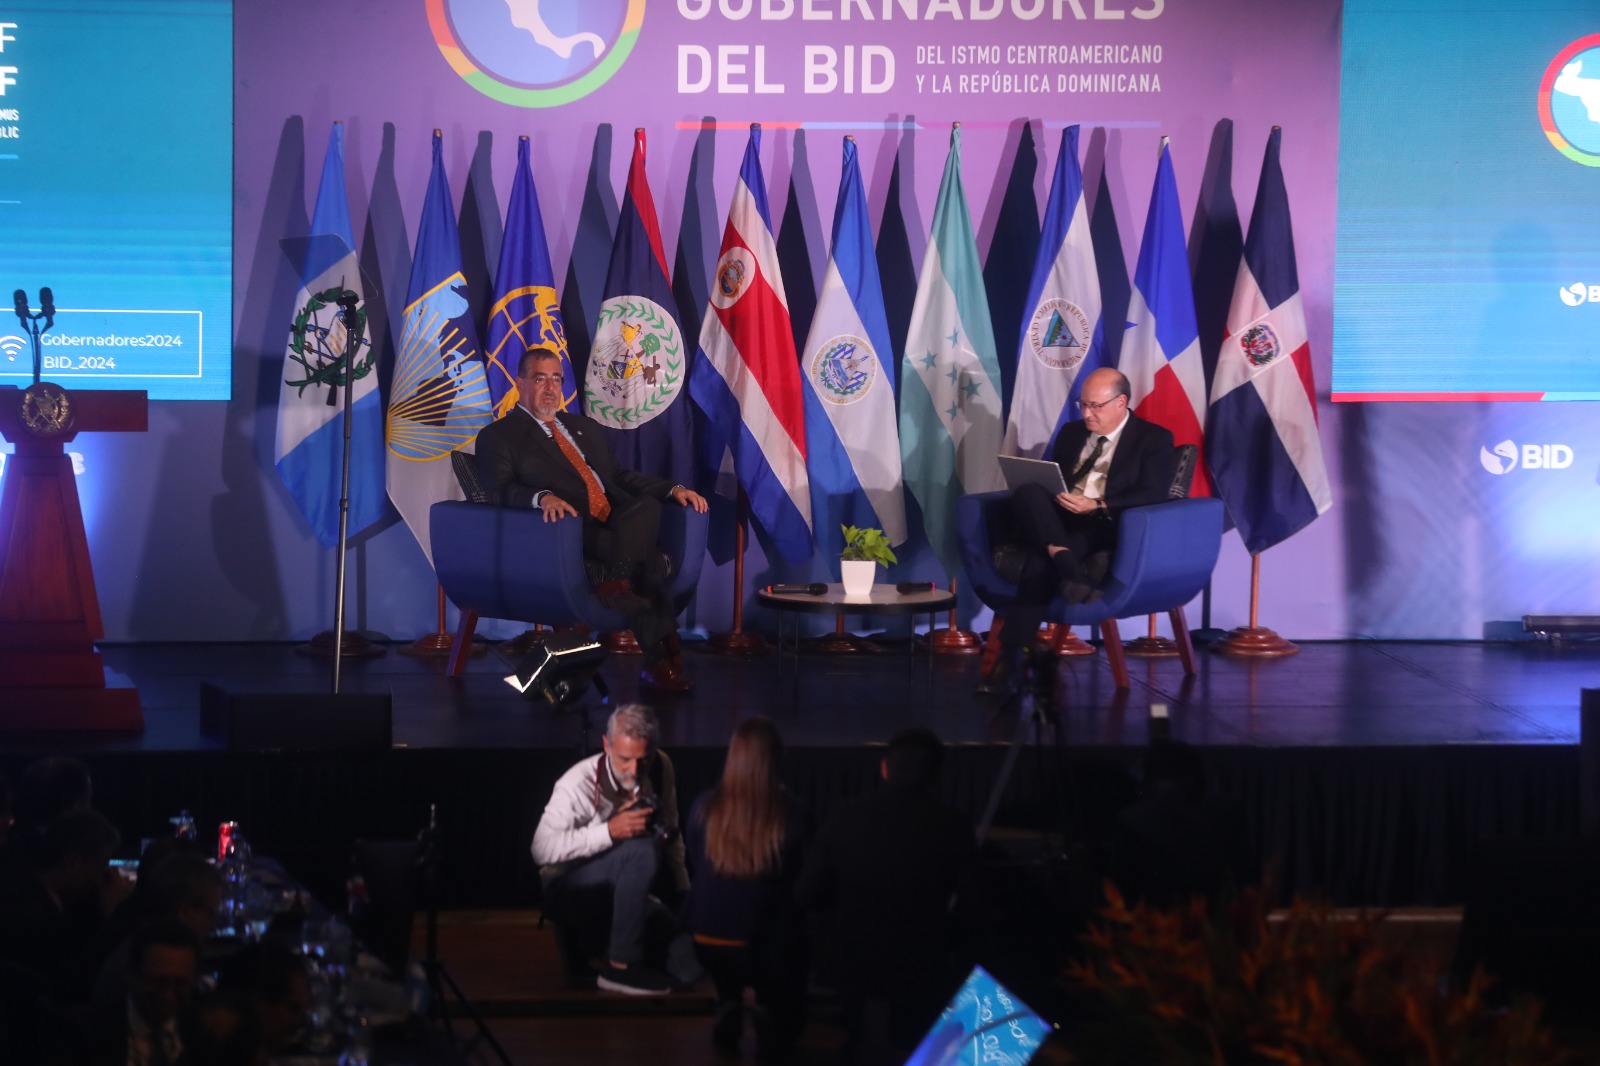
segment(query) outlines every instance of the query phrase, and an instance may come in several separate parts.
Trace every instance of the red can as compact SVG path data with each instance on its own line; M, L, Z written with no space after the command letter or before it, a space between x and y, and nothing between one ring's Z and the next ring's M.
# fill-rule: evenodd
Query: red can
M229 857L238 827L236 822L229 821L220 824L218 834L217 861L222 864Z

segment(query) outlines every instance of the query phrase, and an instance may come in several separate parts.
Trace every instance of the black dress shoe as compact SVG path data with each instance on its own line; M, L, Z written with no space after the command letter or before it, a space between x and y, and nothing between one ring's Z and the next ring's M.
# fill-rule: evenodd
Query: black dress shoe
M989 674L980 678L974 690L977 695L1001 695L1009 693L1014 686L1014 672L1008 664L1002 662L996 664Z
M681 669L669 661L661 661L645 668L640 674L640 687L662 695L688 695L694 691L695 685L686 677Z

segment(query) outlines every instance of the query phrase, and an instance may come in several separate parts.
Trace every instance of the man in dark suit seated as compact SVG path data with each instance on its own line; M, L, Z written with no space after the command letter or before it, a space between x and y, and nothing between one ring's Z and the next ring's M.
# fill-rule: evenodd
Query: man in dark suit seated
M706 500L691 489L618 466L598 423L582 415L562 411L563 375L560 357L550 349L534 348L522 354L518 369L519 406L481 430L476 443L476 465L491 502L505 507L540 507L547 522L576 518L583 522L584 557L601 565L603 577L594 587L601 600L625 614L646 655L641 683L663 693L688 693L694 687L683 675L674 611L660 569L656 543L663 500L706 512Z
M1117 536L1117 518L1123 510L1166 500L1178 464L1173 437L1168 430L1129 411L1131 384L1121 372L1104 367L1089 374L1077 405L1082 417L1061 427L1050 457L1060 466L1067 491L1057 494L1033 484L1013 492L1014 531L1018 542L1037 553L1038 567L1030 564L1018 584L1018 594L1001 631L1001 656L994 671L979 685L980 691L997 692L1007 689L1023 648L1033 639L1050 601L1059 593L1068 603L1090 603L1099 598Z

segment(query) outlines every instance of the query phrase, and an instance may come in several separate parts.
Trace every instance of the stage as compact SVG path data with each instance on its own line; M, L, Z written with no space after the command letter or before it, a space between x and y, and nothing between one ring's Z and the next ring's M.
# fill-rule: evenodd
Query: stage
M883 740L908 724L927 724L951 746L944 781L946 799L978 818L988 802L1014 737L1024 745L1003 793L999 823L1023 832L1064 831L1075 854L1090 855L1135 787L1131 773L1152 733L1151 706L1167 705L1171 736L1202 748L1213 788L1243 804L1253 851L1284 891L1322 893L1341 905L1456 904L1474 842L1485 837L1573 835L1578 827L1579 703L1582 688L1600 686L1600 645L1449 643L1308 643L1294 658L1250 663L1199 651L1197 676L1186 681L1176 660L1131 661L1132 688L1118 695L1103 655L1059 661L1054 723L1028 725L1014 702L974 695L978 657L908 657L905 643L886 642L880 655L801 657L798 701L772 655L734 660L687 648L695 696L659 703L663 746L676 760L683 803L714 780L731 726L741 715L764 713L777 721L789 745L790 788L820 819L840 799L870 786ZM131 841L168 832L166 819L187 808L203 827L235 819L258 848L283 858L326 894L342 886L351 839L412 836L437 802L447 862L444 892L449 906L521 906L537 901L537 876L526 848L552 783L584 745L593 750L605 712L592 692L582 709L533 704L502 681L513 665L495 650L472 659L463 678L445 678L443 661L397 654L345 663L344 692L393 694L392 749L356 751L227 751L200 732L200 687L206 681L233 693L318 694L328 692L332 665L284 645L106 645L106 666L141 690L146 723L143 735L11 735L0 765L10 775L38 753L64 751L85 759L94 771L97 801ZM613 704L635 698L639 658L615 656L602 667Z

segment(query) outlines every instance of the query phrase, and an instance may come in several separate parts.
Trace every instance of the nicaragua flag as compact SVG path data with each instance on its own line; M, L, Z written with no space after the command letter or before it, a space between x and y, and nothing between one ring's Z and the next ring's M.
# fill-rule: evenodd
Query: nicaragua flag
M960 125L953 130L911 318L901 371L900 437L905 480L922 508L929 543L949 574L959 573L959 558L955 530L955 502L961 495L993 491L1004 487L997 460L1002 438L1000 374L981 269L960 175Z
M1176 444L1202 445L1206 405L1205 375L1199 344L1194 297L1174 172L1167 138L1162 136L1158 164L1137 265L1119 366L1131 385L1130 405L1139 416L1171 430ZM1211 496L1210 486L1203 463L1196 463L1190 496Z
M431 562L429 510L436 501L464 498L449 459L452 450L472 450L477 432L492 419L492 402L483 360L468 305L456 219L442 159L442 137L436 129L432 143L432 167L417 238L400 343L393 376L387 428L387 474L389 495Z
M1101 294L1078 156L1078 126L1064 129L1031 282L1017 359L1017 372L1004 445L1006 454L1038 458L1046 453L1061 424L1076 418L1074 404L1089 373L1105 364Z
M1331 507L1332 497L1318 434L1313 371L1298 283L1289 207L1279 161L1281 128L1272 128L1212 388L1205 444L1213 482L1251 555L1257 554L1292 535Z
M896 424L894 365L856 144L849 136L844 139L843 167L834 218L832 254L802 356L801 370L808 386L804 394L808 469L816 541L826 559L838 558L844 547L841 525L882 529L893 546L907 540L900 451Z
M810 557L812 546L810 499L807 475L804 401L786 298L778 265L759 154L760 126L754 123L733 197L699 340L699 356L691 373L690 394L707 416L706 456L709 468L719 469L724 452L732 451L736 474L749 499L751 513L786 558L798 562Z
M687 486L694 484L693 413L688 402L677 402L689 375L690 353L679 326L652 194L646 178L646 131L637 129L624 200L617 223L611 257L583 384L585 412L604 427L608 443L621 466Z
M486 375L494 405L494 417L504 416L520 402L515 380L521 355L530 348L544 348L555 351L561 359L565 383L562 409L576 411L577 383L570 358L530 162L531 145L528 136L518 137L518 160L512 188L487 329Z

